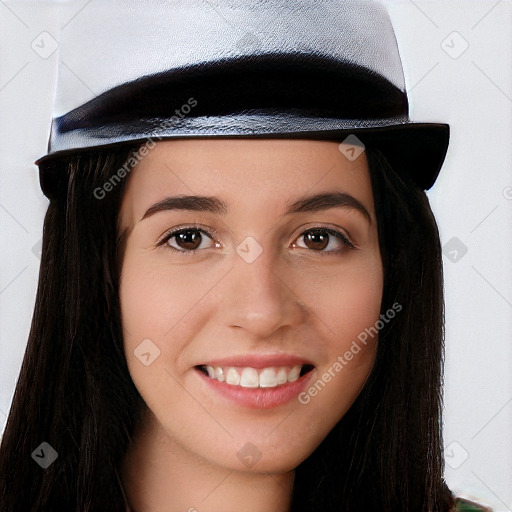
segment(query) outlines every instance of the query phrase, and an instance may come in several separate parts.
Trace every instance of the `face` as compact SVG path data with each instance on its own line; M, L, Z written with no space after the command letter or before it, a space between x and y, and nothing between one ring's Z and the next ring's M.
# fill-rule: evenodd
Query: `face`
M149 410L145 427L174 448L210 464L243 471L283 473L291 470L310 455L347 411L365 383L375 359L377 336L367 338L363 344L361 334L378 322L384 282L370 178L364 152L355 160L347 158L334 141L239 139L190 139L160 142L130 171L119 217L120 228L128 231L121 272L120 293L125 352L130 373ZM210 199L192 199L184 196L203 196Z

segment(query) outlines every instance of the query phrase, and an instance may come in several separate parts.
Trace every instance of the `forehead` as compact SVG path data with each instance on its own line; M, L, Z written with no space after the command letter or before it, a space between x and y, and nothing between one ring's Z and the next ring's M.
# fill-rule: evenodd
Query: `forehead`
M373 200L367 162L364 152L355 159L349 159L338 142L313 140L267 139L186 139L158 142L139 162L130 173L122 202L122 211L130 210L138 219L148 206L168 195L194 194L219 197L234 209L267 208L284 210L284 204L306 194L330 191L338 191L352 195L363 203L373 217Z

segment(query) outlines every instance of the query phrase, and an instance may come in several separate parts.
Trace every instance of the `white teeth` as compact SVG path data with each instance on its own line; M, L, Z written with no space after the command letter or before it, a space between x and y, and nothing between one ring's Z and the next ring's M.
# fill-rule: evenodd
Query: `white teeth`
M277 373L277 383L278 385L286 383L288 379L288 373L285 368L280 368Z
M225 377L223 368L219 367L216 367L215 370L215 377L217 381L223 382L225 381Z
M259 380L258 371L253 368L244 368L241 375L240 382L240 386L245 387L254 388L259 387Z
M300 375L301 367L299 366L294 366L288 374L288 382L292 382L298 379Z
M275 387L277 384L277 379L276 372L274 368L266 368L259 374L259 387Z
M301 365L290 367L269 367L259 370L249 367L242 368L226 367L218 367L206 366L205 368L209 377L220 382L225 382L230 385L251 388L272 388L289 382L293 382L299 379L302 367Z
M229 368L226 375L226 383L232 385L239 385L241 380L240 375L234 368Z

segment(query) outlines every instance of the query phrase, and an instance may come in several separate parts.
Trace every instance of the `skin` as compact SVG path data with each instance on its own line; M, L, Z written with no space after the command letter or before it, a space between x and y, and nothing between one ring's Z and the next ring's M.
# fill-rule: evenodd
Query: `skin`
M147 405L146 415L123 462L122 479L132 511L280 512L289 509L295 468L312 453L350 407L364 385L375 360L377 337L370 340L306 405L295 399L271 409L252 409L233 402L212 391L199 376L194 366L217 358L250 353L266 354L289 353L306 358L314 364L309 383L317 381L350 347L359 334L379 319L383 282L383 273L371 185L365 153L351 162L338 148L337 142L308 140L208 139L160 141L129 174L119 216L119 227L129 232L123 258L120 291L125 353L131 377ZM227 203L227 214L170 209L141 219L148 208L167 196L191 194L215 196ZM356 198L367 209L369 220L357 208L345 207L284 215L286 206L303 196L322 192L344 192ZM187 248L176 235L160 247L156 244L170 229L196 223L203 229L214 228L219 234L211 238L203 232L196 254L173 253L168 244L184 252ZM307 241L308 228L332 228L348 236L356 248L350 249L331 234L324 244ZM264 251L249 264L235 250L247 236L253 237ZM161 353L148 367L133 353L144 339L150 339ZM250 441L262 457L249 468L237 457L238 451Z

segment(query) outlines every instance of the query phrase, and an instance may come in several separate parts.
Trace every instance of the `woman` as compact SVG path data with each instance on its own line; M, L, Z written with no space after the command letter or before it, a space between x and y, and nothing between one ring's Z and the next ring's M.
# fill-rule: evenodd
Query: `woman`
M442 478L440 402L443 346L442 266L438 231L424 190L434 183L447 150L447 125L411 123L407 114L407 99L392 27L380 4L359 2L301 4L301 14L279 2L226 7L225 17L248 34L234 43L207 15L208 5L146 3L131 14L101 1L81 23L86 32L100 18L115 42L129 33L138 52L125 48L118 63L104 59L116 72L95 74L104 93L79 104L54 120L49 154L39 161L42 189L51 201L45 219L40 279L29 342L1 446L1 510L261 511L410 510L438 511L463 510L464 503L453 496ZM270 39L264 29L277 12L281 23ZM61 107L71 102L65 78L59 85ZM135 73L124 58L153 60ZM162 41L163 26L175 52L170 58ZM83 32L73 31L68 48L83 40ZM155 27L142 42L136 34ZM116 12L111 21L104 17L105 9Z

